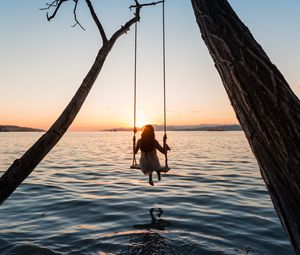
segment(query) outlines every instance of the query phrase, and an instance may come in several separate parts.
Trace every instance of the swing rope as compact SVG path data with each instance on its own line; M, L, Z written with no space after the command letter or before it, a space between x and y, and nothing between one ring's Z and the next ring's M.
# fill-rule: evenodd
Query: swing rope
M133 166L136 165L136 159L134 151L135 150L136 138L137 129L136 124L136 96L137 78L137 21L135 24L135 31L134 48L134 52L135 50L134 56L135 54L134 61L134 126L133 133L134 131L133 142L133 160L132 164Z
M163 47L163 84L164 102L164 133L163 144L164 148L166 148L167 132L167 125L166 106L166 60L165 39L165 1L163 1L162 4L162 27ZM168 164L167 149L165 152L165 167L168 168Z

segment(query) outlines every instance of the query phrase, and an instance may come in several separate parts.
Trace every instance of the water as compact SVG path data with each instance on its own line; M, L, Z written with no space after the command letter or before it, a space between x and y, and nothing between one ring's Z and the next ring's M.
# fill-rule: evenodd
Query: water
M127 132L72 132L67 134L34 171L31 175L0 208L0 254L140 254L239 255L243 254L268 255L287 255L293 252L273 207L259 172L257 164L242 132L169 132L168 141L172 150L169 155L169 163L172 169L159 183L154 175L155 187L148 186L146 177L138 170L130 170L132 134ZM0 133L0 169L4 170L30 146L42 134L36 133ZM162 133L157 132L157 136L161 142Z

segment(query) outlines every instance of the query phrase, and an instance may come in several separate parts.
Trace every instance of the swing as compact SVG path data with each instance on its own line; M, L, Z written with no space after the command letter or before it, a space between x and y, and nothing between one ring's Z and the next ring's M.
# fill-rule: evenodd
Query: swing
M165 64L165 13L165 9L164 2L166 1L162 1L162 17L163 39L163 82L164 104L164 136L166 137L167 133L166 116L166 93ZM134 126L133 133L134 131L133 142L133 152L135 147L136 141L136 135L137 131L136 124L136 84L137 84L136 80L137 72L136 73L137 67L137 23L135 23L135 52L134 73ZM159 170L159 172L163 172L166 173L171 169L168 165L168 161L167 152L163 155L165 155L165 166L162 166ZM136 163L136 158L134 152L133 153L133 158L132 165L129 167L132 169L140 169L140 165ZM166 139L164 139L163 147L165 148L166 146Z

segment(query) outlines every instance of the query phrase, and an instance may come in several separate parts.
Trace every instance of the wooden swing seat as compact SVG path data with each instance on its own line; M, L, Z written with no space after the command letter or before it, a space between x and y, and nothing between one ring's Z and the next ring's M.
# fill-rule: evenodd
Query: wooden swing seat
M159 171L160 172L166 173L172 168L164 166L160 168ZM133 164L135 165L131 165L130 168L133 169L141 169L139 164Z

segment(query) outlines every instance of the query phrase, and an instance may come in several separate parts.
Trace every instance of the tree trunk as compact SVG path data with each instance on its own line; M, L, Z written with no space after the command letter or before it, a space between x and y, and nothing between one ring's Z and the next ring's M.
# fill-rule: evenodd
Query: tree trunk
M295 250L296 254L300 254L300 136L300 101L291 90L283 76L270 60L262 48L255 40L248 29L239 19L226 0L192 0L193 9L203 38L214 61L237 117L245 133L254 154L257 160L264 180L276 210Z
M60 116L48 131L19 159L16 160L3 175L0 179L0 206L11 194L33 170L39 163L58 142L67 130L75 118L100 72L104 62L112 47L115 41L116 40L105 43L99 51L94 63L74 96Z

